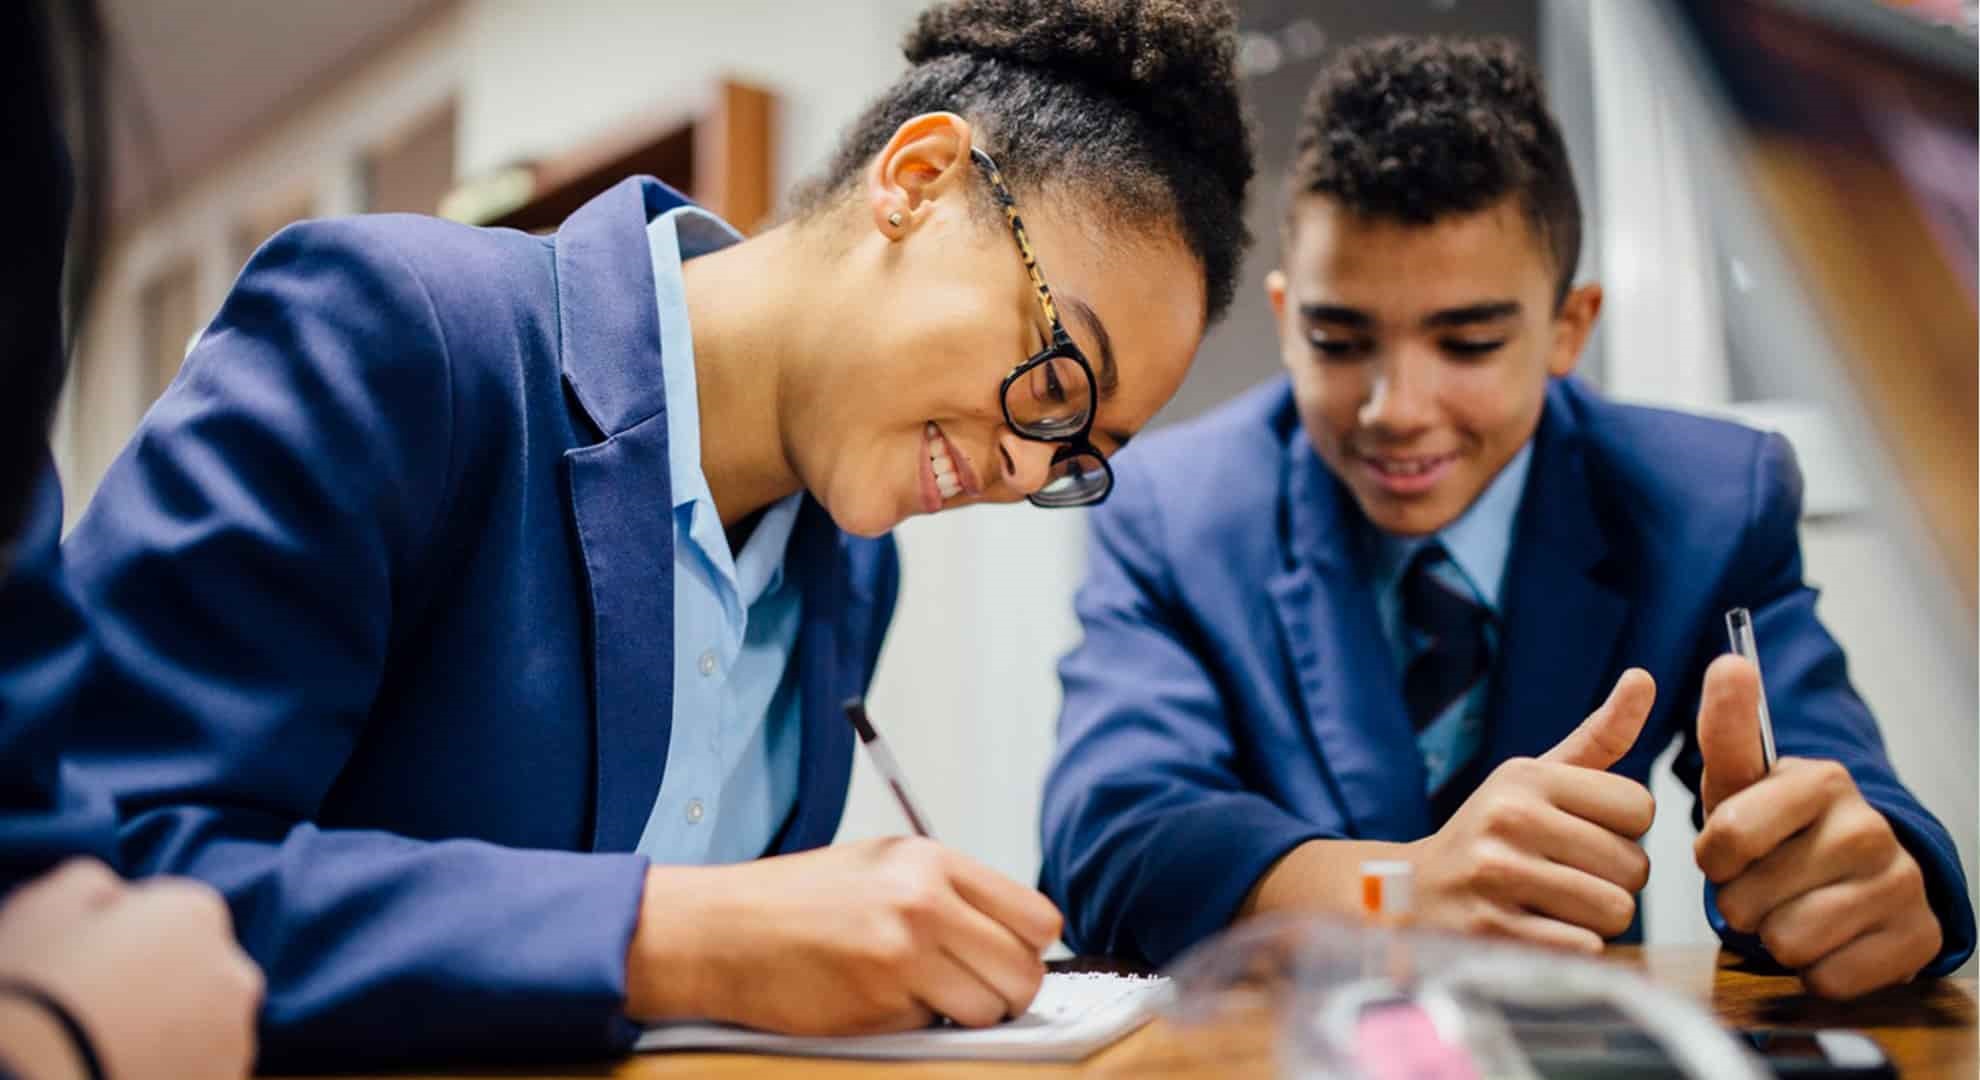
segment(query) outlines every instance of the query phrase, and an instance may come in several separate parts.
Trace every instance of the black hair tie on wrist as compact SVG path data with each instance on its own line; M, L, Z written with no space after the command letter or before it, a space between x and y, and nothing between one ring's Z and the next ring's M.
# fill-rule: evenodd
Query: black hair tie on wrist
M68 1037L82 1063L85 1074L90 1080L108 1080L89 1034L77 1018L61 1001L38 986L20 979L0 977L0 995L13 995L34 1004L55 1020Z

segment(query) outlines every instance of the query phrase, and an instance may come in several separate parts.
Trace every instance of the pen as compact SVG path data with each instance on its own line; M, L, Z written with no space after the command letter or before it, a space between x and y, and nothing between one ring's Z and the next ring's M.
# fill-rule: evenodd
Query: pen
M1757 716L1766 768L1771 772L1777 760L1776 744L1766 697L1764 682L1760 674L1760 664L1751 613L1745 607L1736 607L1726 612L1725 619L1733 650L1753 665L1759 690Z
M862 699L855 697L843 702L843 709L883 779L890 788L914 831L920 837L934 839L933 834L909 793L904 775L897 761L869 719Z

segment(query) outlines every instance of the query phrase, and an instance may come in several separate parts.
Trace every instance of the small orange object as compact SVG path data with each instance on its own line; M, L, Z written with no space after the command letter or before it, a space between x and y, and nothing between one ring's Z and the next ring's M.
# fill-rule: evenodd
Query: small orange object
M1411 913L1413 868L1408 862L1398 860L1368 860L1361 865L1362 903L1363 911L1371 920L1388 923L1400 922Z

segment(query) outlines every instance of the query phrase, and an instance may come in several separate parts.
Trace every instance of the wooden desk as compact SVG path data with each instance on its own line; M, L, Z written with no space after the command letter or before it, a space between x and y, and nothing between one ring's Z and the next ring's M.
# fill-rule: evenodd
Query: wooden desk
M1976 990L1973 980L1950 980L1892 990L1849 1004L1835 1004L1806 996L1794 978L1751 974L1737 969L1735 958L1710 947L1686 948L1618 947L1611 954L1614 961L1643 969L1657 982L1704 1001L1728 1025L1776 1027L1850 1027L1869 1031L1908 1080L1942 1077L1973 1078L1980 1069L1980 1041L1976 1037ZM1078 1066L1002 1065L963 1063L891 1064L711 1054L637 1055L612 1065L563 1069L484 1070L446 1074L453 1078L587 1078L591 1080L671 1080L703 1077L734 1080L780 1080L788 1078L911 1080L951 1080L965 1077L1010 1080L1055 1080L1062 1077L1151 1077L1174 1078L1274 1077L1269 1037L1245 1037L1240 1044L1211 1045L1196 1032L1188 1040L1158 1021Z

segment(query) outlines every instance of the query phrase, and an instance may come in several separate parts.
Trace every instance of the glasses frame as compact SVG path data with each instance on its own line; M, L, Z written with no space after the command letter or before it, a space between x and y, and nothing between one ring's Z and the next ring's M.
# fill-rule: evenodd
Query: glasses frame
M1042 500L1035 494L1026 497L1033 505L1048 509L1096 506L1110 495L1115 483L1111 465L1090 439L1099 405L1098 382L1090 362L1066 331L1019 214L1013 196L994 160L984 151L972 145L970 158L987 179L994 198L1004 212L1038 301L1050 327L1049 344L1012 369L1003 379L999 391L1000 405L1008 425L1023 439L1060 446L1052 457L1052 467L1081 454L1098 461L1106 482L1092 497L1073 502ZM1029 432L1012 417L1008 398L1013 385L1030 372L1053 359L1062 357L1072 359L1088 382L1090 403L1085 421L1076 432L1055 436Z

